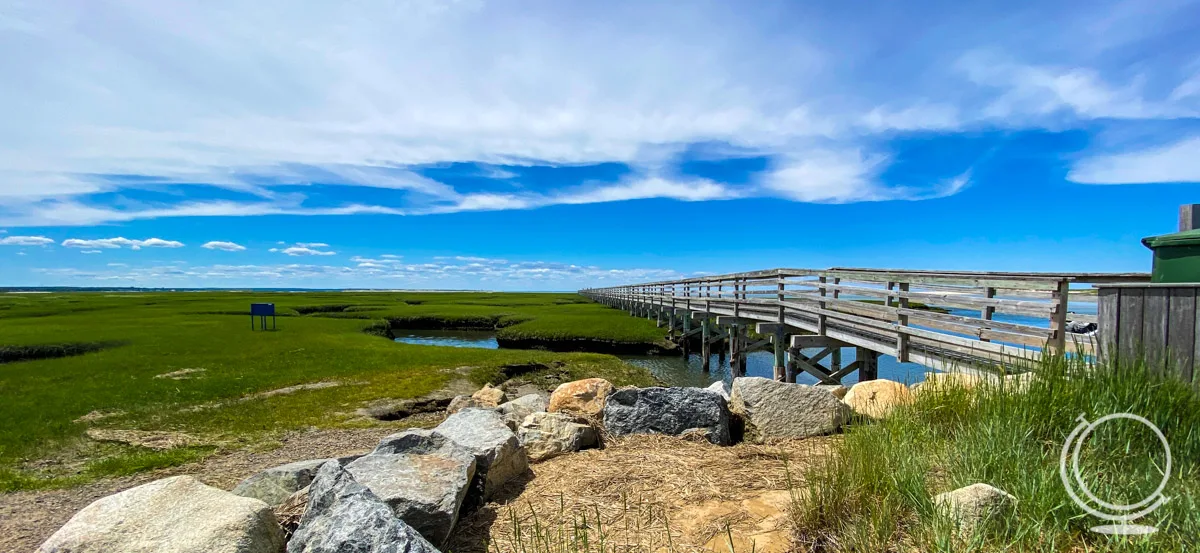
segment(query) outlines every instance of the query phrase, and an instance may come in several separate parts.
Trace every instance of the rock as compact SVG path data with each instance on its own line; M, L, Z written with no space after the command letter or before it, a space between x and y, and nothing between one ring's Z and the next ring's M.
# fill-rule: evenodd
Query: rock
M276 506L284 502L288 497L309 485L320 466L331 459L316 459L287 464L267 469L242 481L232 492L236 495L258 499L272 506Z
M446 410L447 414L453 414L467 408L483 408L487 407L472 396L460 395L454 397L450 402Z
M876 379L859 382L853 385L845 396L843 400L854 412L860 415L875 419L887 417L896 407L909 404L913 400L912 395L907 386L898 382L884 379Z
M718 394L727 401L730 399L730 385L722 380L714 382L704 389Z
M495 407L509 400L503 390L494 387L489 383L470 397L484 407Z
M270 507L257 499L242 497L205 485L191 476L177 476L152 482L97 500L77 513L37 550L41 553L277 553L284 545L282 531Z
M961 537L968 538L990 521L999 520L1009 516L1015 508L1018 499L1004 491L984 483L978 483L934 496L934 504L956 523Z
M546 412L548 405L547 399L537 394L529 394L500 405L497 409L510 429L516 432L523 421L531 414L538 412Z
M368 489L354 480L353 476L337 463L329 462L320 468L310 488L308 506L295 533L287 546L287 553L438 553L437 549L427 541L415 530L394 515L390 507Z
M690 430L699 429L707 431L709 442L726 446L730 443L729 412L725 399L703 388L673 388L653 387L648 388L629 388L616 391L609 395L604 410L604 425L607 432L615 436L635 434L662 434L678 436Z
M547 411L552 412L563 412L593 418L601 417L607 397L613 392L613 385L606 380L599 378L591 378L560 384L551 395Z
M564 413L535 412L527 416L518 430L518 438L532 462L539 462L566 453L575 452L598 444L598 435L594 428L571 415Z
M831 433L839 429L849 419L850 409L829 390L800 384L784 383L761 377L744 377L733 380L730 410L745 421L747 438L760 443L777 439L802 438Z
M450 416L437 427L434 431L469 449L476 457L476 479L481 485L480 493L484 500L489 499L508 481L524 473L528 468L528 458L515 435L508 427L498 412L482 409L465 409Z
M458 455L407 453L373 453L349 463L345 468L359 484L365 486L376 496L390 507L394 514L432 543L441 544L449 537L475 473L475 457L464 450Z
M849 388L843 385L837 384L817 384L813 387L820 389L827 390L839 399L844 399L849 392Z

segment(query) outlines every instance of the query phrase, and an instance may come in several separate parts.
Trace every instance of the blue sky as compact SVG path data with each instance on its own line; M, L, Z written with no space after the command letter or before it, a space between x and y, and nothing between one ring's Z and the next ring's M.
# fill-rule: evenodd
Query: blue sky
M1146 271L1150 264L1140 237L1174 231L1178 205L1200 199L1200 2L809 2L613 2L362 0L346 3L151 0L0 2L0 285L567 289L771 267L851 266L1034 271Z

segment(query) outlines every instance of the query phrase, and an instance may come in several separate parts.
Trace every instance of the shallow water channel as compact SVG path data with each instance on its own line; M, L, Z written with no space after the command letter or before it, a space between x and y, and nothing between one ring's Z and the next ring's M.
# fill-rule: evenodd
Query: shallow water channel
M701 355L692 353L686 360L681 355L641 356L618 356L627 362L645 368L670 386L704 386L717 380L730 380L729 360L715 353L711 359L712 372L705 374L701 369ZM416 330L397 330L395 341L409 344L494 349L499 348L494 331ZM909 383L921 381L928 368L912 363L900 363L893 356L879 356L879 377ZM771 352L758 351L747 354L747 375L771 378L773 374L774 357ZM843 366L855 360L853 349L847 347L843 352ZM798 383L815 384L818 380L807 374L797 376ZM857 372L845 377L843 383L850 384L857 381Z

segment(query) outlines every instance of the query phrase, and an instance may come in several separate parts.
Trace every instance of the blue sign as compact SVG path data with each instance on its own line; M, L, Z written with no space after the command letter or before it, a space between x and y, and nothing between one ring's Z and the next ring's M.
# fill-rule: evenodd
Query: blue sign
M253 331L256 328L255 317L259 317L261 323L260 325L262 330L266 330L266 318L271 316L271 328L273 331L276 327L275 312L275 304L271 303L252 303L250 312L251 318L251 327Z

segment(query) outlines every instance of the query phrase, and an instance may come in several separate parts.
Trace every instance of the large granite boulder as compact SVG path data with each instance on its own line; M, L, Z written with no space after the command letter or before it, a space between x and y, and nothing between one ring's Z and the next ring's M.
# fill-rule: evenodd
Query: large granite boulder
M522 474L528 469L528 458L515 435L505 423L503 417L493 410L481 409L465 409L448 417L434 431L471 451L476 457L476 480L479 484L479 492L483 500L490 499L505 483Z
M496 410L500 413L508 427L516 432L523 421L530 415L534 413L547 411L548 402L546 398L537 394L528 394L500 405Z
M394 514L432 543L443 544L450 535L475 473L476 460L471 454L457 455L395 453L391 454L376 453L359 458L344 467L360 485L365 486L392 509Z
M901 383L884 379L877 379L859 382L853 385L842 399L855 413L869 418L876 419L887 417L897 407L909 404L913 401L913 396L908 387Z
M614 388L610 382L601 378L590 378L562 384L555 389L550 398L547 412L564 412L594 419L601 417L607 397L613 392Z
M1017 498L1004 491L984 483L978 483L934 496L933 502L956 526L961 538L968 539L973 534L988 524L1002 521L1014 511L1017 503Z
M746 439L760 443L771 440L809 437L826 434L836 431L849 419L850 409L829 390L806 385L785 383L759 377L744 377L733 380L730 410L744 421Z
M309 485L317 470L330 459L316 459L291 463L267 469L244 480L233 490L234 494L261 500L274 507L282 503L293 494Z
M177 476L152 482L97 500L77 513L37 550L41 553L276 553L284 546L282 531L270 507L260 500L240 496L205 485L191 476Z
M607 432L614 436L637 434L663 434L677 436L700 433L709 441L715 444L728 445L730 441L729 412L726 402L722 397L706 389L678 387L652 387L648 388L629 388L616 391L609 395L604 408L604 425Z
M396 517L391 508L367 488L355 481L353 476L336 462L328 462L320 468L309 489L309 503L298 528L287 545L287 553L438 553L437 549L406 523Z
M585 448L597 446L599 440L596 430L584 421L566 413L535 412L529 415L522 423L517 433L519 441L526 450L531 461L538 462L566 453L575 452Z

